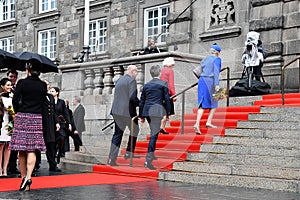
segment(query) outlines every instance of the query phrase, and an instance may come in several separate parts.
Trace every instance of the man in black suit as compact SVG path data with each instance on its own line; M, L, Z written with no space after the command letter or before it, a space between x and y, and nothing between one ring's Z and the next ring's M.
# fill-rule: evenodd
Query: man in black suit
M46 155L49 166L49 171L52 172L61 172L61 169L58 168L55 160L56 148L56 137L57 137L56 133L60 128L60 126L58 122L56 113L55 108L55 101L53 95L48 92L45 99L43 107L43 113L42 117L43 125L43 135L46 147ZM50 86L48 80L43 80L46 82L48 91L50 90Z
M140 100L139 111L140 118L142 123L144 122L146 117L150 127L150 138L148 146L148 151L146 157L145 167L153 170L157 169L152 165L152 162L155 158L154 152L156 147L156 143L160 130L161 119L165 116L169 117L171 108L170 99L168 91L168 86L166 81L160 80L160 73L161 71L160 66L156 65L150 68L150 73L153 79L144 85Z
M131 122L133 117L137 116L136 108L139 104L139 100L137 97L137 88L136 77L138 73L138 68L134 65L129 65L125 74L125 75L118 79L115 86L114 99L112 105L111 113L114 119L115 125L115 130L114 134L112 138L110 150L109 155L108 164L112 166L117 166L116 161L121 143L123 134L126 127L131 128ZM127 159L130 157L130 152L133 154L135 147L138 133L139 129L138 124L138 120L136 119L134 124L134 128L133 133L130 133L130 135L126 151L124 158ZM132 150L131 147L131 139L133 141Z
M72 137L74 141L75 151L79 151L79 146L82 146L82 133L86 130L85 127L84 116L85 118L85 109L81 103L81 98L77 96L74 96L72 103L76 106L74 110L73 115L74 123L76 128L74 131L74 137Z

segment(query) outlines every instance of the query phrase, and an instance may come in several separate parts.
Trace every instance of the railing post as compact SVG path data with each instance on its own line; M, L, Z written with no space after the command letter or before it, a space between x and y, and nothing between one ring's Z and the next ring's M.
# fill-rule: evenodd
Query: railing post
M282 67L281 76L281 87L282 101L282 105L284 105L284 92L285 94L284 90L285 86L284 85L285 69L283 68Z
M181 134L184 134L184 122L185 108L185 92L183 92L182 95L182 113L181 117L182 115L181 124Z
M227 88L228 96L226 100L227 102L227 108L229 105L229 93L230 87L229 89L230 81L230 69L231 68L227 67Z

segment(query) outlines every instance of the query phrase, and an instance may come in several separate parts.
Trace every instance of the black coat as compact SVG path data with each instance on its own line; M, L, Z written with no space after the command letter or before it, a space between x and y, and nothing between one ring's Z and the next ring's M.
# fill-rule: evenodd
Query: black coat
M59 132L60 136L66 137L68 132L69 124L71 124L71 121L69 113L64 100L60 99L58 99L55 105L55 108L57 117L57 121L58 121L60 125L60 129Z
M40 80L39 77L32 76L28 76L27 78L19 80L16 87L16 91L15 93L12 101L15 112L29 113L36 114L42 114L42 108L44 104L45 97L47 93L47 88L46 83Z
M74 122L76 126L78 132L81 133L85 131L86 130L85 125L84 119L85 115L85 107L84 109L83 105L79 104L75 109L73 115L74 118Z
M162 117L165 115L169 116L171 108L169 92L168 91L168 86L166 82L161 80L158 78L154 78L151 80L143 86L143 88L140 100L139 109L139 114L141 118L152 117Z
M55 101L53 95L47 93L43 108L43 134L45 142L55 142L56 136L56 129L57 117L55 109Z

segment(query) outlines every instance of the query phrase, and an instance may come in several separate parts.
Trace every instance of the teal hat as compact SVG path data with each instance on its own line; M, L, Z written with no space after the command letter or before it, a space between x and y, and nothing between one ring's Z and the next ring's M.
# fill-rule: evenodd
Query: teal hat
M215 43L210 47L212 48L219 52L221 52L221 47L216 43Z

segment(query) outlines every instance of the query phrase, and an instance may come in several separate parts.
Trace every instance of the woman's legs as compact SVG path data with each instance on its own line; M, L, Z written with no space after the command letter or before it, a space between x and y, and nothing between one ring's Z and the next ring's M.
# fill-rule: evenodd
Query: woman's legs
M26 174L27 160L27 155L25 151L19 151L19 163L22 180L25 176L26 178Z
M31 176L35 166L36 160L36 156L35 152L27 152L27 171L26 180L31 179Z
M200 128L200 121L202 116L204 112L204 109L201 107L199 107L197 113L196 123L195 123L194 127L196 134L201 134L200 130L199 126Z
M7 144L4 146L4 155L3 170L3 175L6 176L7 176L7 169L9 161L10 156L10 152L11 152L8 147L10 146Z
M0 176L2 176L2 170L3 172L2 165L2 161L3 155L2 157L3 153L4 145L2 142L0 145Z
M212 108L212 110L211 108L208 116L208 119L206 125L207 127L212 128L218 128L216 126L212 125L211 121L212 123L212 119L216 110L216 108Z
M168 119L166 118L168 117L164 116L161 121L160 133L161 132L163 134L169 134L169 133L165 131L165 127Z

